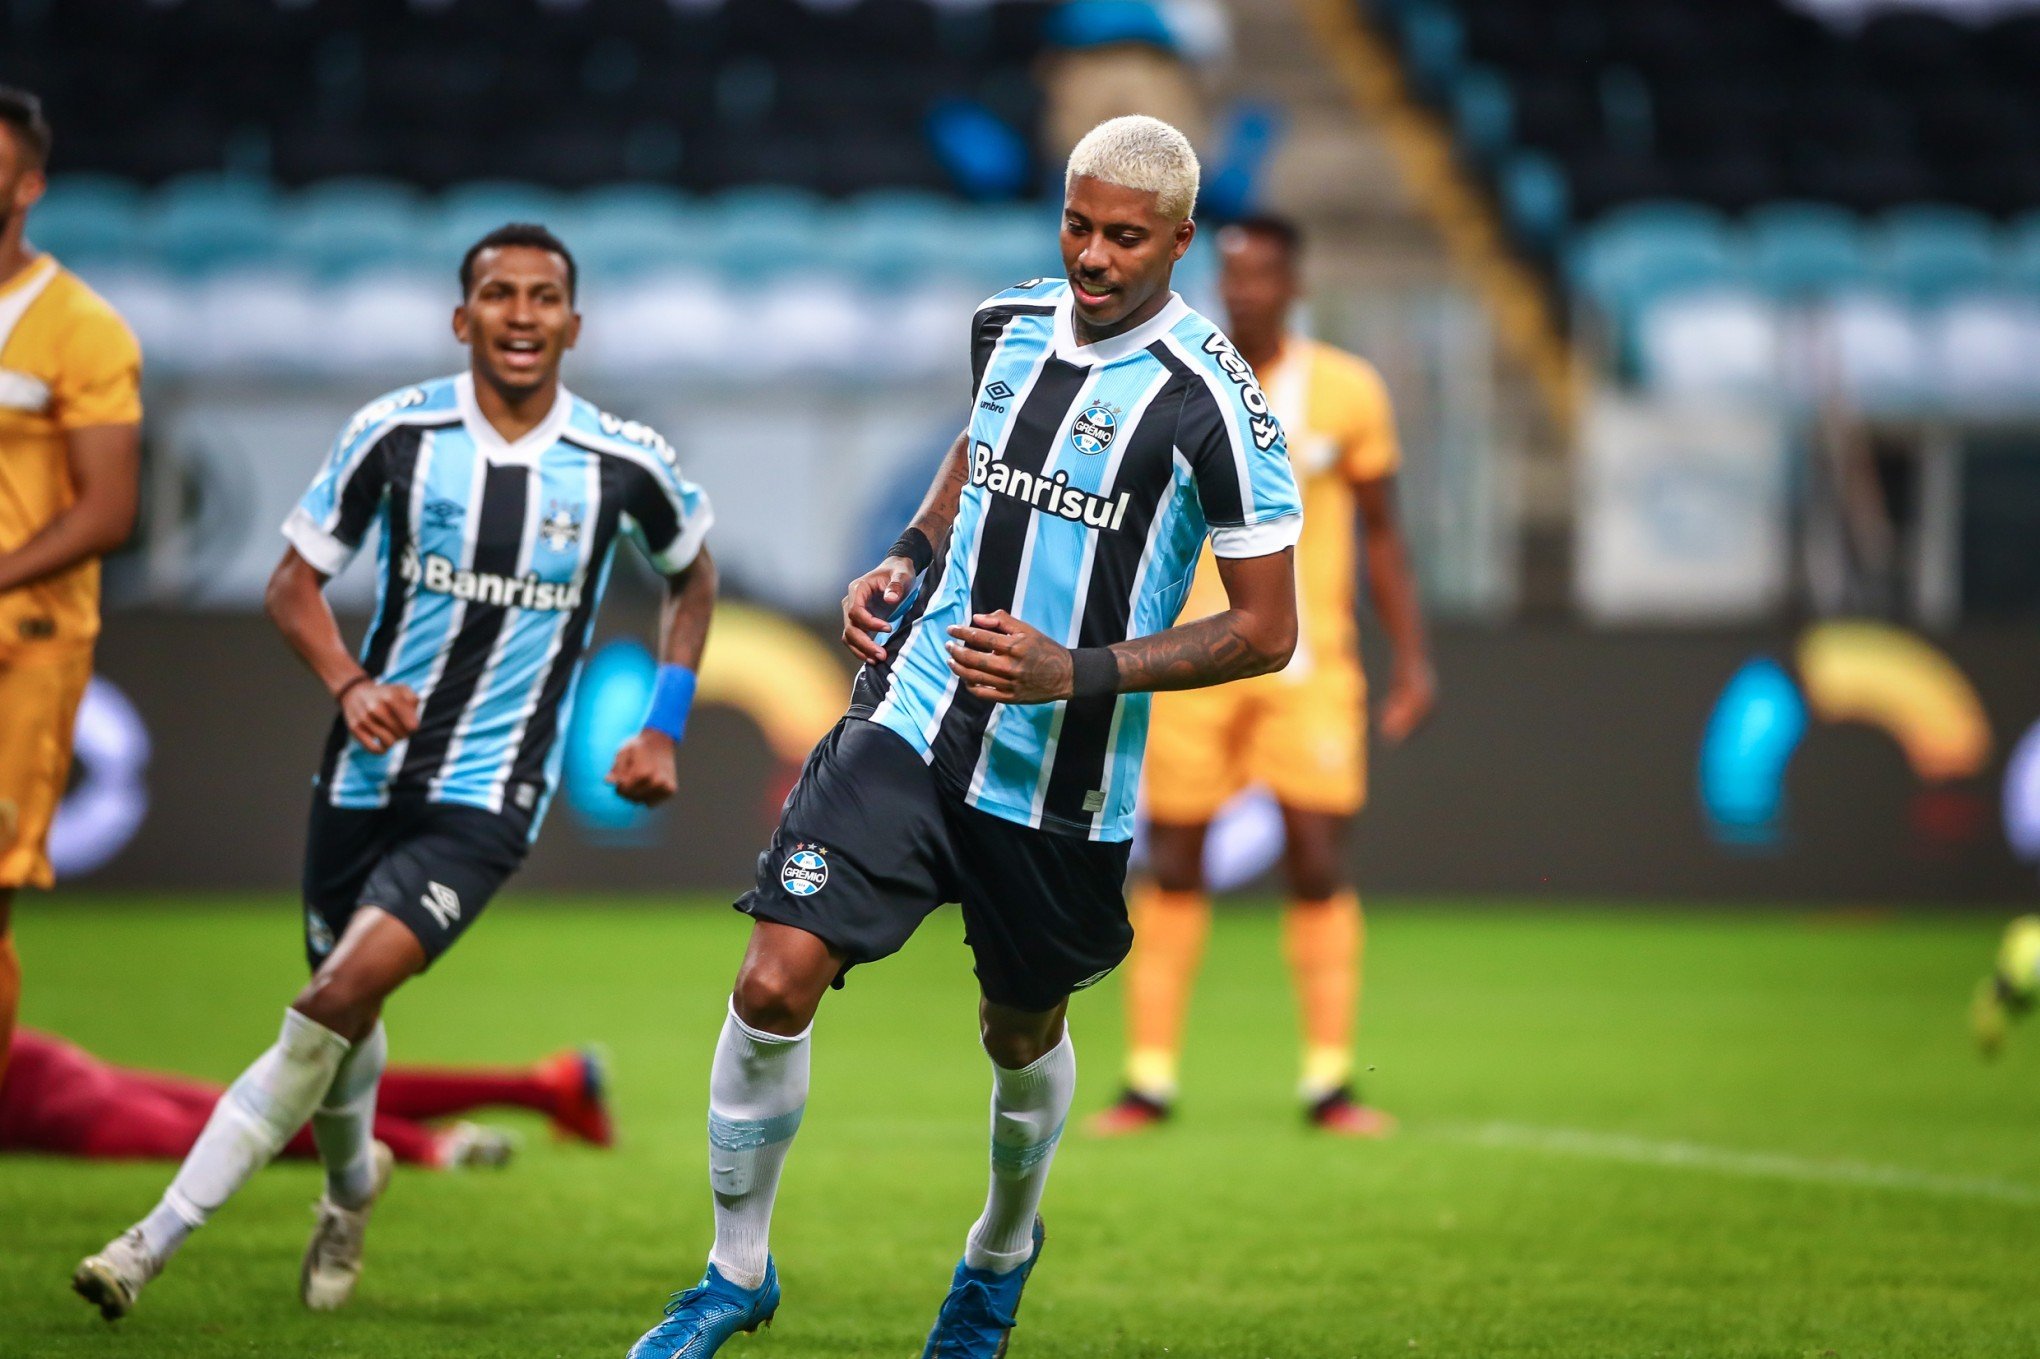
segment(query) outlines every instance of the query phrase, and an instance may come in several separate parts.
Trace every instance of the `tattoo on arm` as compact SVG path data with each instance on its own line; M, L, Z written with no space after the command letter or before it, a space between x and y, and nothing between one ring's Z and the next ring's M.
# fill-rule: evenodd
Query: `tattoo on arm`
M1116 643L1111 648L1119 667L1119 692L1186 689L1210 686L1269 672L1281 661L1255 648L1242 629L1239 610L1228 611L1146 636Z

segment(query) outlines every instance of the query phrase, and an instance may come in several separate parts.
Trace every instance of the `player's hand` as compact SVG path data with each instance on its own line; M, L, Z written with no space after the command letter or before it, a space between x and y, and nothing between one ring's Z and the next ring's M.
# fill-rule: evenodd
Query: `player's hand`
M355 684L345 692L340 702L343 719L351 735L370 753L382 754L415 732L419 723L419 699L411 688L402 684L384 684L372 682Z
M627 800L645 806L654 806L672 796L677 789L676 744L665 732L645 729L625 742L619 749L605 781Z
M1437 694L1435 674L1428 664L1396 669L1379 713L1378 722L1382 737L1392 745L1400 744L1416 731L1429 717L1436 706Z
M951 626L947 664L973 695L995 702L1025 704L1049 702L1070 697L1073 685L1073 664L1070 651L1030 625L1003 610L973 616L972 626Z
M871 571L851 583L842 602L843 620L842 642L860 660L881 664L885 657L884 647L876 640L877 635L890 630L889 615L909 591L917 571L912 560L892 555ZM872 608L874 602L883 602L885 617Z

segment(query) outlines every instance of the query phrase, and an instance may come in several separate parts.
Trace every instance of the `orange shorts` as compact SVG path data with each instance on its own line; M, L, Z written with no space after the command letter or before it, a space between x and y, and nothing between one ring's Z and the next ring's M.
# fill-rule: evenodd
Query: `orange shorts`
M92 672L92 647L86 643L0 649L0 888L52 886L55 878L46 851L47 837L69 778L75 717Z
M1350 663L1315 668L1299 676L1284 672L1205 689L1160 692L1154 695L1145 761L1145 806L1148 819L1165 824L1206 824L1238 792L1250 785L1264 786L1287 808L1337 815L1357 814L1365 802L1365 681L1359 666Z

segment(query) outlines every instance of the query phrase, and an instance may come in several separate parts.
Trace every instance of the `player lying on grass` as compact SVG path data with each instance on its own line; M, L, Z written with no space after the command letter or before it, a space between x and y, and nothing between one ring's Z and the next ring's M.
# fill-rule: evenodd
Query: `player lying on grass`
M93 1159L182 1159L195 1144L225 1088L185 1076L119 1067L53 1035L23 1029L17 1034L13 1061L0 1086L0 1152L37 1153ZM397 1162L441 1169L505 1165L515 1152L515 1138L506 1131L465 1121L441 1127L426 1122L493 1108L522 1108L546 1116L557 1135L607 1147L614 1141L599 1060L590 1052L563 1052L524 1069L386 1068L379 1084L371 1137L387 1146ZM293 1134L278 1155L309 1159L319 1154L309 1125Z
M303 879L305 952L314 976L286 1010L279 1039L230 1088L157 1208L76 1269L73 1286L110 1318L122 1316L177 1248L309 1120L328 1176L299 1286L306 1306L331 1309L348 1299L359 1274L366 1218L388 1174L371 1149L375 1094L386 1047L379 1016L386 998L448 949L525 857L559 778L561 727L619 538L632 538L668 580L658 643L661 668L647 725L620 748L609 779L626 799L655 804L676 790L675 758L714 602L715 574L703 544L710 508L656 432L597 410L562 387L559 366L579 334L573 258L541 226L507 226L481 239L462 260L454 332L470 353L469 371L395 392L359 412L284 529L290 544L268 587L269 614L340 708L315 779ZM321 587L349 562L373 522L382 524L377 611L358 660L346 649Z
M1136 1132L1166 1119L1174 1103L1184 1020L1212 915L1202 871L1207 833L1220 808L1250 783L1273 791L1284 821L1284 875L1290 894L1282 931L1304 1030L1299 1092L1312 1125L1348 1136L1384 1136L1394 1120L1363 1102L1353 1080L1353 1032L1358 1010L1365 919L1340 854L1346 833L1365 801L1367 701L1354 611L1356 536L1364 550L1369 594L1393 646L1394 663L1380 717L1384 737L1399 743L1427 718L1436 694L1415 584L1393 503L1398 448L1385 385L1366 361L1292 331L1289 318L1301 294L1301 231L1283 218L1261 217L1230 225L1220 233L1220 287L1232 336L1284 425L1309 524L1297 547L1302 639L1283 672L1222 688L1163 695L1154 704L1145 790L1153 884L1135 895L1136 936L1125 979L1129 1036L1125 1092L1091 1126L1106 1136ZM1185 613L1208 614L1224 602L1209 558L1201 564Z
M1043 1236L1036 1212L1075 1086L1075 1058L1064 1020L1069 996L1112 971L1131 941L1122 892L1151 691L1216 684L1278 669L1289 659L1297 630L1292 552L1302 518L1281 431L1247 366L1223 335L1170 290L1171 270L1192 241L1198 163L1180 132L1151 118L1105 122L1078 144L1068 165L1061 247L1067 278L1026 282L986 301L972 323L973 410L916 517L885 561L851 585L843 603L845 644L864 662L849 714L813 751L740 908L756 920L715 1052L709 1092L709 1161L717 1230L706 1273L630 1351L636 1359L699 1359L772 1318L781 1296L766 1234L779 1175L807 1099L810 1026L824 993L852 968L893 954L936 906L960 901L981 993L979 1030L993 1069L989 1193L925 1345L929 1357L983 1359L1002 1353ZM1197 554L1210 538L1229 606L1213 616L1175 627Z

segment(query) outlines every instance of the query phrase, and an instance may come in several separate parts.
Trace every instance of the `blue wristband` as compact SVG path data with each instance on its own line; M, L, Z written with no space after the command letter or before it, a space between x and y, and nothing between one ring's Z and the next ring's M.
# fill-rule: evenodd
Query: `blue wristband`
M644 729L659 731L678 743L682 738L697 686L697 676L694 671L681 664L664 664L659 667L649 710L642 725Z

